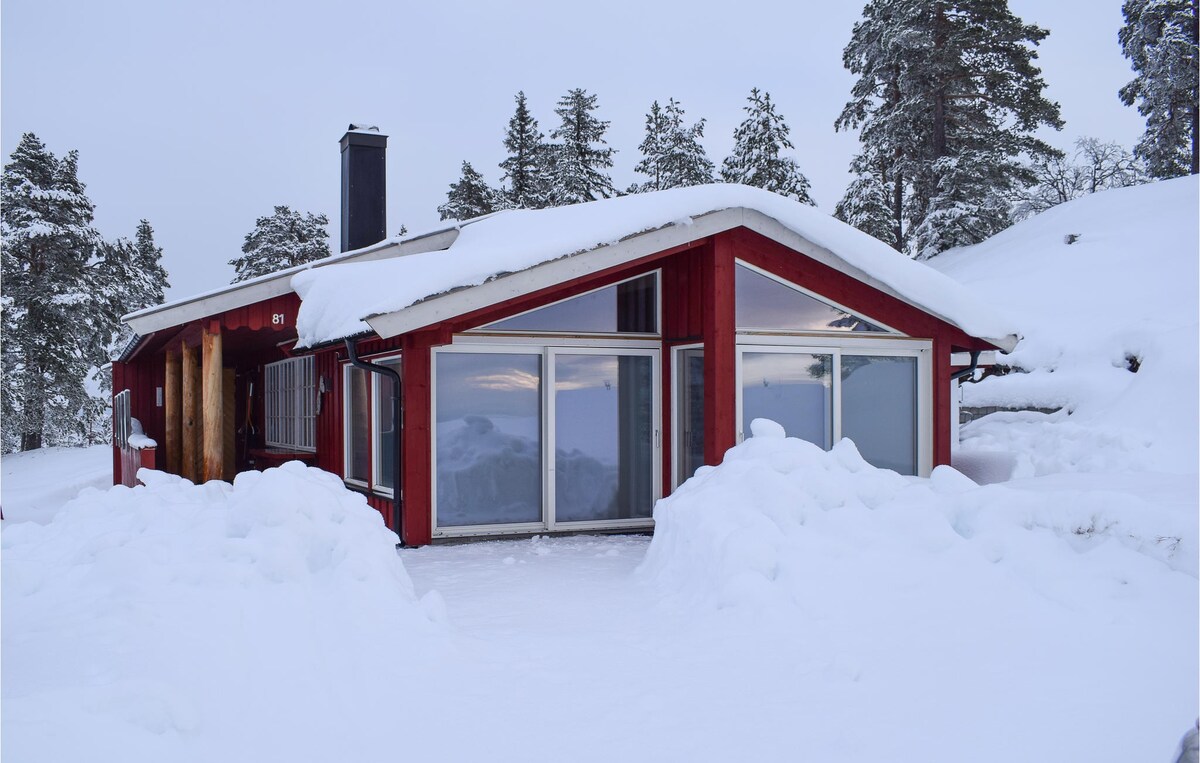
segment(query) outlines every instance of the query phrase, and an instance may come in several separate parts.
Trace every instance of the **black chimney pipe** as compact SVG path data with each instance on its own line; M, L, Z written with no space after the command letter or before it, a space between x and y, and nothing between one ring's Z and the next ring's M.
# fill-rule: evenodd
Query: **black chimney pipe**
M340 140L342 176L341 189L341 252L349 251L372 245L386 238L386 152L387 136L379 133L378 127L364 125L350 124L348 130Z

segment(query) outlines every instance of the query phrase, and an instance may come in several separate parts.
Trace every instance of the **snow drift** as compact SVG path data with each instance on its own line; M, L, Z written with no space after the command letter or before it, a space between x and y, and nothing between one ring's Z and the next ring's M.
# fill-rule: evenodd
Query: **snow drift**
M1200 224L1200 179L1193 176L1093 194L1055 207L1018 224L977 245L943 253L927 263L981 294L980 298L1021 319L1023 336L1015 350L1001 361L1024 371L963 387L965 405L1064 408L1071 413L1053 418L1031 415L974 423L964 431L964 438L985 449L1007 448L1013 452L1033 451L1030 472L1130 470L1196 473L1198 459L1197 422L1200 418L1196 337L1200 327ZM1074 243L1066 244L1068 233L1080 236Z
M101 758L176 758L187 748L199 759L228 759L234 750L243 750L245 759L316 759L308 744L334 741L329 736L296 734L308 724L328 724L342 713L342 684L353 675L358 712L379 702L398 677L396 664L376 657L402 647L414 656L428 650L439 629L425 614L394 547L396 539L362 497L346 490L335 476L293 461L277 469L239 474L234 483L211 482L200 486L160 472L141 470L146 487L85 490L48 524L5 524L3 536L3 632L4 758L70 760L86 748Z

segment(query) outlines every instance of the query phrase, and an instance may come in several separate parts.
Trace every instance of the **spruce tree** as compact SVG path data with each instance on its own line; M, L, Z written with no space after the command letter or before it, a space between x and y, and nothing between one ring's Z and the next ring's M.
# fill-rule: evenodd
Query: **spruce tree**
M848 102L835 124L836 129L857 129L865 151L882 162L891 188L892 244L925 258L952 246L979 241L1011 224L1008 200L1036 180L1025 159L1057 155L1057 151L1033 135L1040 126L1062 127L1058 105L1046 99L1034 48L1048 33L1015 17L1002 0L869 0L843 54L844 65L858 77ZM855 172L879 172L861 165Z
M441 220L453 220L462 221L492 213L503 206L500 193L489 187L481 176L465 159L462 164L462 175L457 183L452 183L447 194L447 202L437 208Z
M1126 0L1122 7L1125 23L1117 35L1124 54L1130 60L1136 76L1118 92L1123 103L1137 106L1139 113L1146 118L1146 130L1134 150L1135 155L1145 161L1152 178L1167 178L1200 173L1200 91L1198 87L1198 30L1200 26L1197 0Z
M679 103L671 98L664 110L655 100L646 116L645 137L639 149L644 157L634 170L650 177L647 182L631 187L633 192L643 192L713 183L714 166L699 141L703 136L704 118L688 128L683 119L684 112Z
M731 155L724 160L721 172L722 179L728 183L739 183L765 189L807 204L815 204L810 195L810 185L794 158L783 155L783 151L794 149L788 135L790 130L783 117L777 113L768 93L753 88L748 98L749 104L743 108L748 115L734 132L735 146Z
M893 225L890 193L893 187L888 176L889 165L886 161L868 154L861 154L855 157L852 166L857 176L849 185L842 199L835 208L834 217L901 250L903 244L897 240L897 232Z
M287 206L276 206L272 215L257 218L254 230L246 235L242 248L243 256L230 260L229 264L235 266L236 274L232 283L238 282L323 258L331 254L328 242L328 218L323 214L307 213L303 215L292 210Z
M599 120L593 113L598 107L596 95L590 95L583 89L572 89L559 100L555 113L560 117L560 125L551 132L551 138L557 142L551 156L553 163L551 170L553 179L552 200L555 205L574 204L618 195L610 177L604 170L613 167L612 155L616 152L607 145L604 136L610 122Z
M95 324L104 318L94 313L94 284L89 266L101 238L92 226L93 207L77 174L78 153L73 151L58 160L35 135L26 132L4 168L0 184L0 228L2 232L3 318L3 443L5 451L37 449L45 445L72 443L79 426L80 415L89 398L84 382L89 369L89 350Z
M123 315L164 301L165 289L169 288L167 272L161 263L162 249L154 242L153 227L144 219L139 222L133 243L123 237L100 247L102 258L93 267L97 287L95 296L98 301L97 310L108 317L105 327L109 334L101 334L98 340L103 346L103 354L110 357L121 350L132 337L132 331L119 322Z
M529 111L525 94L521 91L515 96L516 108L505 132L504 144L509 156L499 165L503 172L501 180L509 185L502 190L506 206L521 209L539 209L548 206L549 171L546 165L547 155L543 134L539 131L537 121Z

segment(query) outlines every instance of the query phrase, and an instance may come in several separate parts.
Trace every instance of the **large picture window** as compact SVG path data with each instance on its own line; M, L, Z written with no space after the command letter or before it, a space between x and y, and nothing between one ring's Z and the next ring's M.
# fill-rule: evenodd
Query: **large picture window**
M556 333L610 334L634 333L653 334L658 332L657 273L649 273L489 324L482 330L493 331L535 333L547 332Z
M303 356L265 365L265 443L269 447L315 452L316 393L313 356Z

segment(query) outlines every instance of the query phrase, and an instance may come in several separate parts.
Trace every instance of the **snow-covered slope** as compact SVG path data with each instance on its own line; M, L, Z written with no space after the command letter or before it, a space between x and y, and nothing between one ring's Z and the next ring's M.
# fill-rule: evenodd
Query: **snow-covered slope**
M1022 407L1064 407L1072 413L1049 420L1030 416L1008 416L1004 431L995 430L996 419L965 433L999 440L1025 431L1024 446L1060 451L1116 444L1120 455L1092 462L1095 468L1162 469L1195 472L1197 465L1198 378L1197 340L1200 317L1200 239L1198 229L1200 179L1194 176L1094 194L1053 208L972 247L950 251L930 260L931 265L976 291L983 299L1020 318L1023 337L1006 362L1027 371L963 387L965 404ZM1140 364L1137 373L1130 372L1130 358ZM1064 243L1068 233L1079 237L1073 244ZM1061 459L1054 468L1074 468ZM1045 429L1047 421L1066 426Z
M0 482L0 507L6 522L48 522L61 507L85 488L106 488L112 484L112 448L108 445L96 445L85 448L54 447L3 455Z
M555 259L615 243L636 234L672 225L686 226L705 213L729 209L751 209L769 217L890 288L903 297L947 319L974 336L1003 338L1015 332L1014 324L947 278L897 253L887 245L814 208L760 189L731 184L716 184L627 196L544 210L510 210L467 223L449 249L372 262L333 265L299 272L292 279L292 287L304 300L296 321L301 345L312 345L369 330L362 318L400 310L429 297L464 287L479 285L499 275L518 272Z

